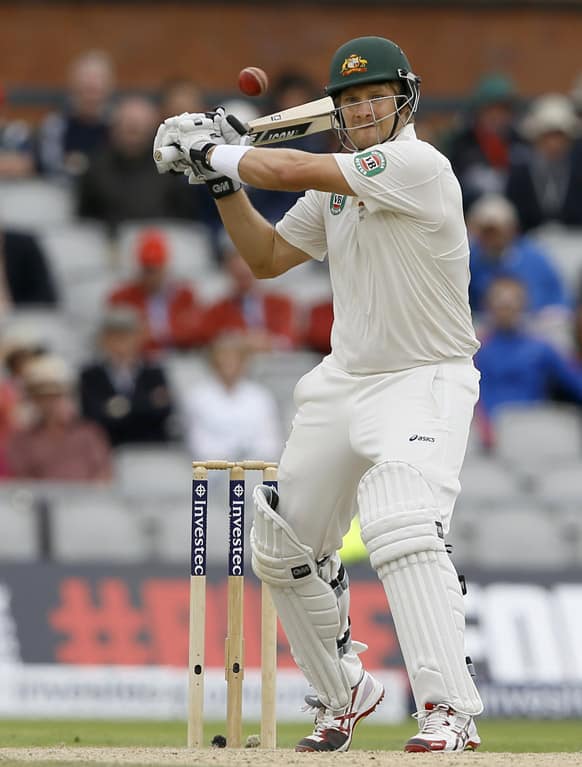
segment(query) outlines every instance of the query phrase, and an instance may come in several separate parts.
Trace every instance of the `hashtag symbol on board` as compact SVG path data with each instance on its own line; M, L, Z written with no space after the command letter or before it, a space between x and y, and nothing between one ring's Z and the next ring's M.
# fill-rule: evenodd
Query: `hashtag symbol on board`
M93 595L91 582L85 578L64 578L60 585L60 604L49 613L48 619L51 626L62 636L56 647L55 654L57 660L67 663L90 664L121 664L134 665L146 663L150 660L150 651L142 639L147 625L143 611L133 605L127 584L120 578L111 578L98 581Z

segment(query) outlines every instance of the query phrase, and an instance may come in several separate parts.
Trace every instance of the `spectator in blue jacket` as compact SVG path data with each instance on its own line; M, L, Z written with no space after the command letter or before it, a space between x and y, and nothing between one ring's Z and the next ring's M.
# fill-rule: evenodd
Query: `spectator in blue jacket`
M490 331L475 358L476 364L481 373L481 383L480 412L490 421L503 405L515 404L540 403L552 398L554 390L559 389L572 401L582 404L582 375L569 360L549 344L526 331L524 327L524 312L526 301L526 290L523 283L511 276L497 277L491 284L487 293L487 304L490 320Z
M536 313L549 307L568 308L568 302L562 278L542 248L530 238L519 236L517 212L513 204L501 196L491 195L480 198L472 207L469 214L468 223L471 236L471 255L470 259L471 279L469 291L470 306L475 314L485 310L487 291L494 280L501 276L514 277L524 284L527 297L526 308L529 313Z

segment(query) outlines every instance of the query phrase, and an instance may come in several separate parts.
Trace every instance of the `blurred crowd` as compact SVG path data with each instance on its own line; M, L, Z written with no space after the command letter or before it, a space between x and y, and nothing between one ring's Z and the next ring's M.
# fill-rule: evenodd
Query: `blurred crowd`
M139 222L141 230L132 247L132 269L93 309L96 342L79 366L42 342L42 336L8 321L24 308L62 309L58 283L37 233L0 224L0 351L4 368L0 382L0 477L108 482L112 478L114 450L122 444L179 443L195 458L232 457L278 458L286 428L276 399L266 384L247 375L254 354L312 352L316 358L329 352L333 310L329 295L303 301L256 280L223 231L206 189L175 175L159 176L152 161L152 139L159 122L175 113L204 111L215 106L192 79L167 81L156 96L117 91L113 63L103 51L89 51L72 63L63 108L46 115L37 126L6 118L6 98L0 91L0 186L2 196L23 181L39 178L73 192L75 222L99 222L114 243L124 222ZM495 416L505 406L559 401L582 404L582 122L582 83L574 84L570 93L553 93L526 100L507 76L493 72L480 79L465 106L437 127L421 109L416 131L448 156L462 186L471 246L471 306L482 347L475 359L482 374L482 393L477 420L482 449L495 450ZM196 224L207 232L215 265L227 287L219 297L201 298L200 284L174 271L172 245L160 220ZM319 88L300 72L284 72L273 85L271 103L261 103L261 112L276 111L320 97ZM178 404L165 367L169 355L194 355L204 361L205 373ZM273 223L293 204L296 194L249 190L255 205ZM309 136L296 146L309 152L339 151L334 135ZM245 121L257 115L253 104L241 100L226 105ZM564 264L566 249L574 261Z

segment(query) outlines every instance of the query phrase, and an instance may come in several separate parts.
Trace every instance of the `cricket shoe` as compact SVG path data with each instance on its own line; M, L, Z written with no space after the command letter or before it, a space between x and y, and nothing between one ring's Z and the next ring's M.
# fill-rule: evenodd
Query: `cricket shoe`
M308 752L347 751L351 744L354 730L359 721L373 712L384 697L384 686L368 673L364 671L360 682L353 688L350 702L343 711L339 712L326 708L317 697L311 696L305 698L308 709L314 709L316 713L313 733L302 739L295 747L295 751Z
M404 752L443 752L476 750L481 742L473 717L458 712L446 704L437 704L427 703L424 711L416 715L419 722L420 731L417 735L408 740L404 748Z

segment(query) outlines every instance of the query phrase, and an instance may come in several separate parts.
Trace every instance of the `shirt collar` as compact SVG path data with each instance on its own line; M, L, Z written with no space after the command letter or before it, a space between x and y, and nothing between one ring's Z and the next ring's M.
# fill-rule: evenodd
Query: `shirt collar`
M407 124L400 131L392 141L404 141L417 140L415 129L413 124Z

